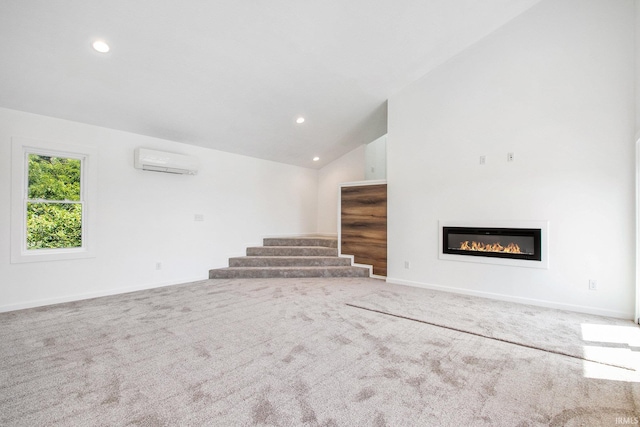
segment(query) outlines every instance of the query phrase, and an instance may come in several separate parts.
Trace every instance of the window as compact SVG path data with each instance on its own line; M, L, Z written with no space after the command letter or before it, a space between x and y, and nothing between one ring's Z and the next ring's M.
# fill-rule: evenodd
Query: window
M95 191L95 150L84 147L76 147L17 138L13 138L12 213L12 263L93 257L93 228L95 213L95 197L91 197Z
M26 209L27 214L26 227L26 250L69 248L77 248L82 247L82 216L83 206L81 181L82 165L82 159L49 156L35 153L27 153L27 167L28 171Z

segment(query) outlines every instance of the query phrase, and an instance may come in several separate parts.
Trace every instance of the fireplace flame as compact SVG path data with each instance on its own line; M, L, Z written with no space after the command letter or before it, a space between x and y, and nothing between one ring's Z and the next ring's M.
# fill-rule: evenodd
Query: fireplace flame
M509 243L507 246L503 246L499 243L491 244L472 241L471 244L469 241L465 241L460 244L460 250L473 251L491 252L514 253L521 253L521 250L518 244L513 243Z

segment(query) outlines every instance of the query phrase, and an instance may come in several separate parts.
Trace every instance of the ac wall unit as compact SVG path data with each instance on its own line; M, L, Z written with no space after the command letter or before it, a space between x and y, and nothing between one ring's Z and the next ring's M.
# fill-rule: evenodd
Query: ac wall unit
M179 174L184 174L193 175L197 174L198 162L196 158L190 156L165 152L142 148L136 148L134 155L134 167L141 170Z

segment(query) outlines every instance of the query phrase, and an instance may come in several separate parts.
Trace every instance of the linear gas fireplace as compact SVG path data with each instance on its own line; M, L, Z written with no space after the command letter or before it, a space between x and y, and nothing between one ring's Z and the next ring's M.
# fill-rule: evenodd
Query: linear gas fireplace
M442 253L446 254L519 260L542 261L542 230L538 228L511 228L489 227L473 227L443 226L442 231Z

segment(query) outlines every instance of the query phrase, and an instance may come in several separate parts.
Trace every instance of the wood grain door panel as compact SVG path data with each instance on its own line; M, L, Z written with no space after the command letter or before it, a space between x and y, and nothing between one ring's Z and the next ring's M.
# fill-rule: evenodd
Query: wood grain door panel
M387 184L369 185L343 186L341 190L341 254L354 255L354 263L373 265L373 275L387 276Z

